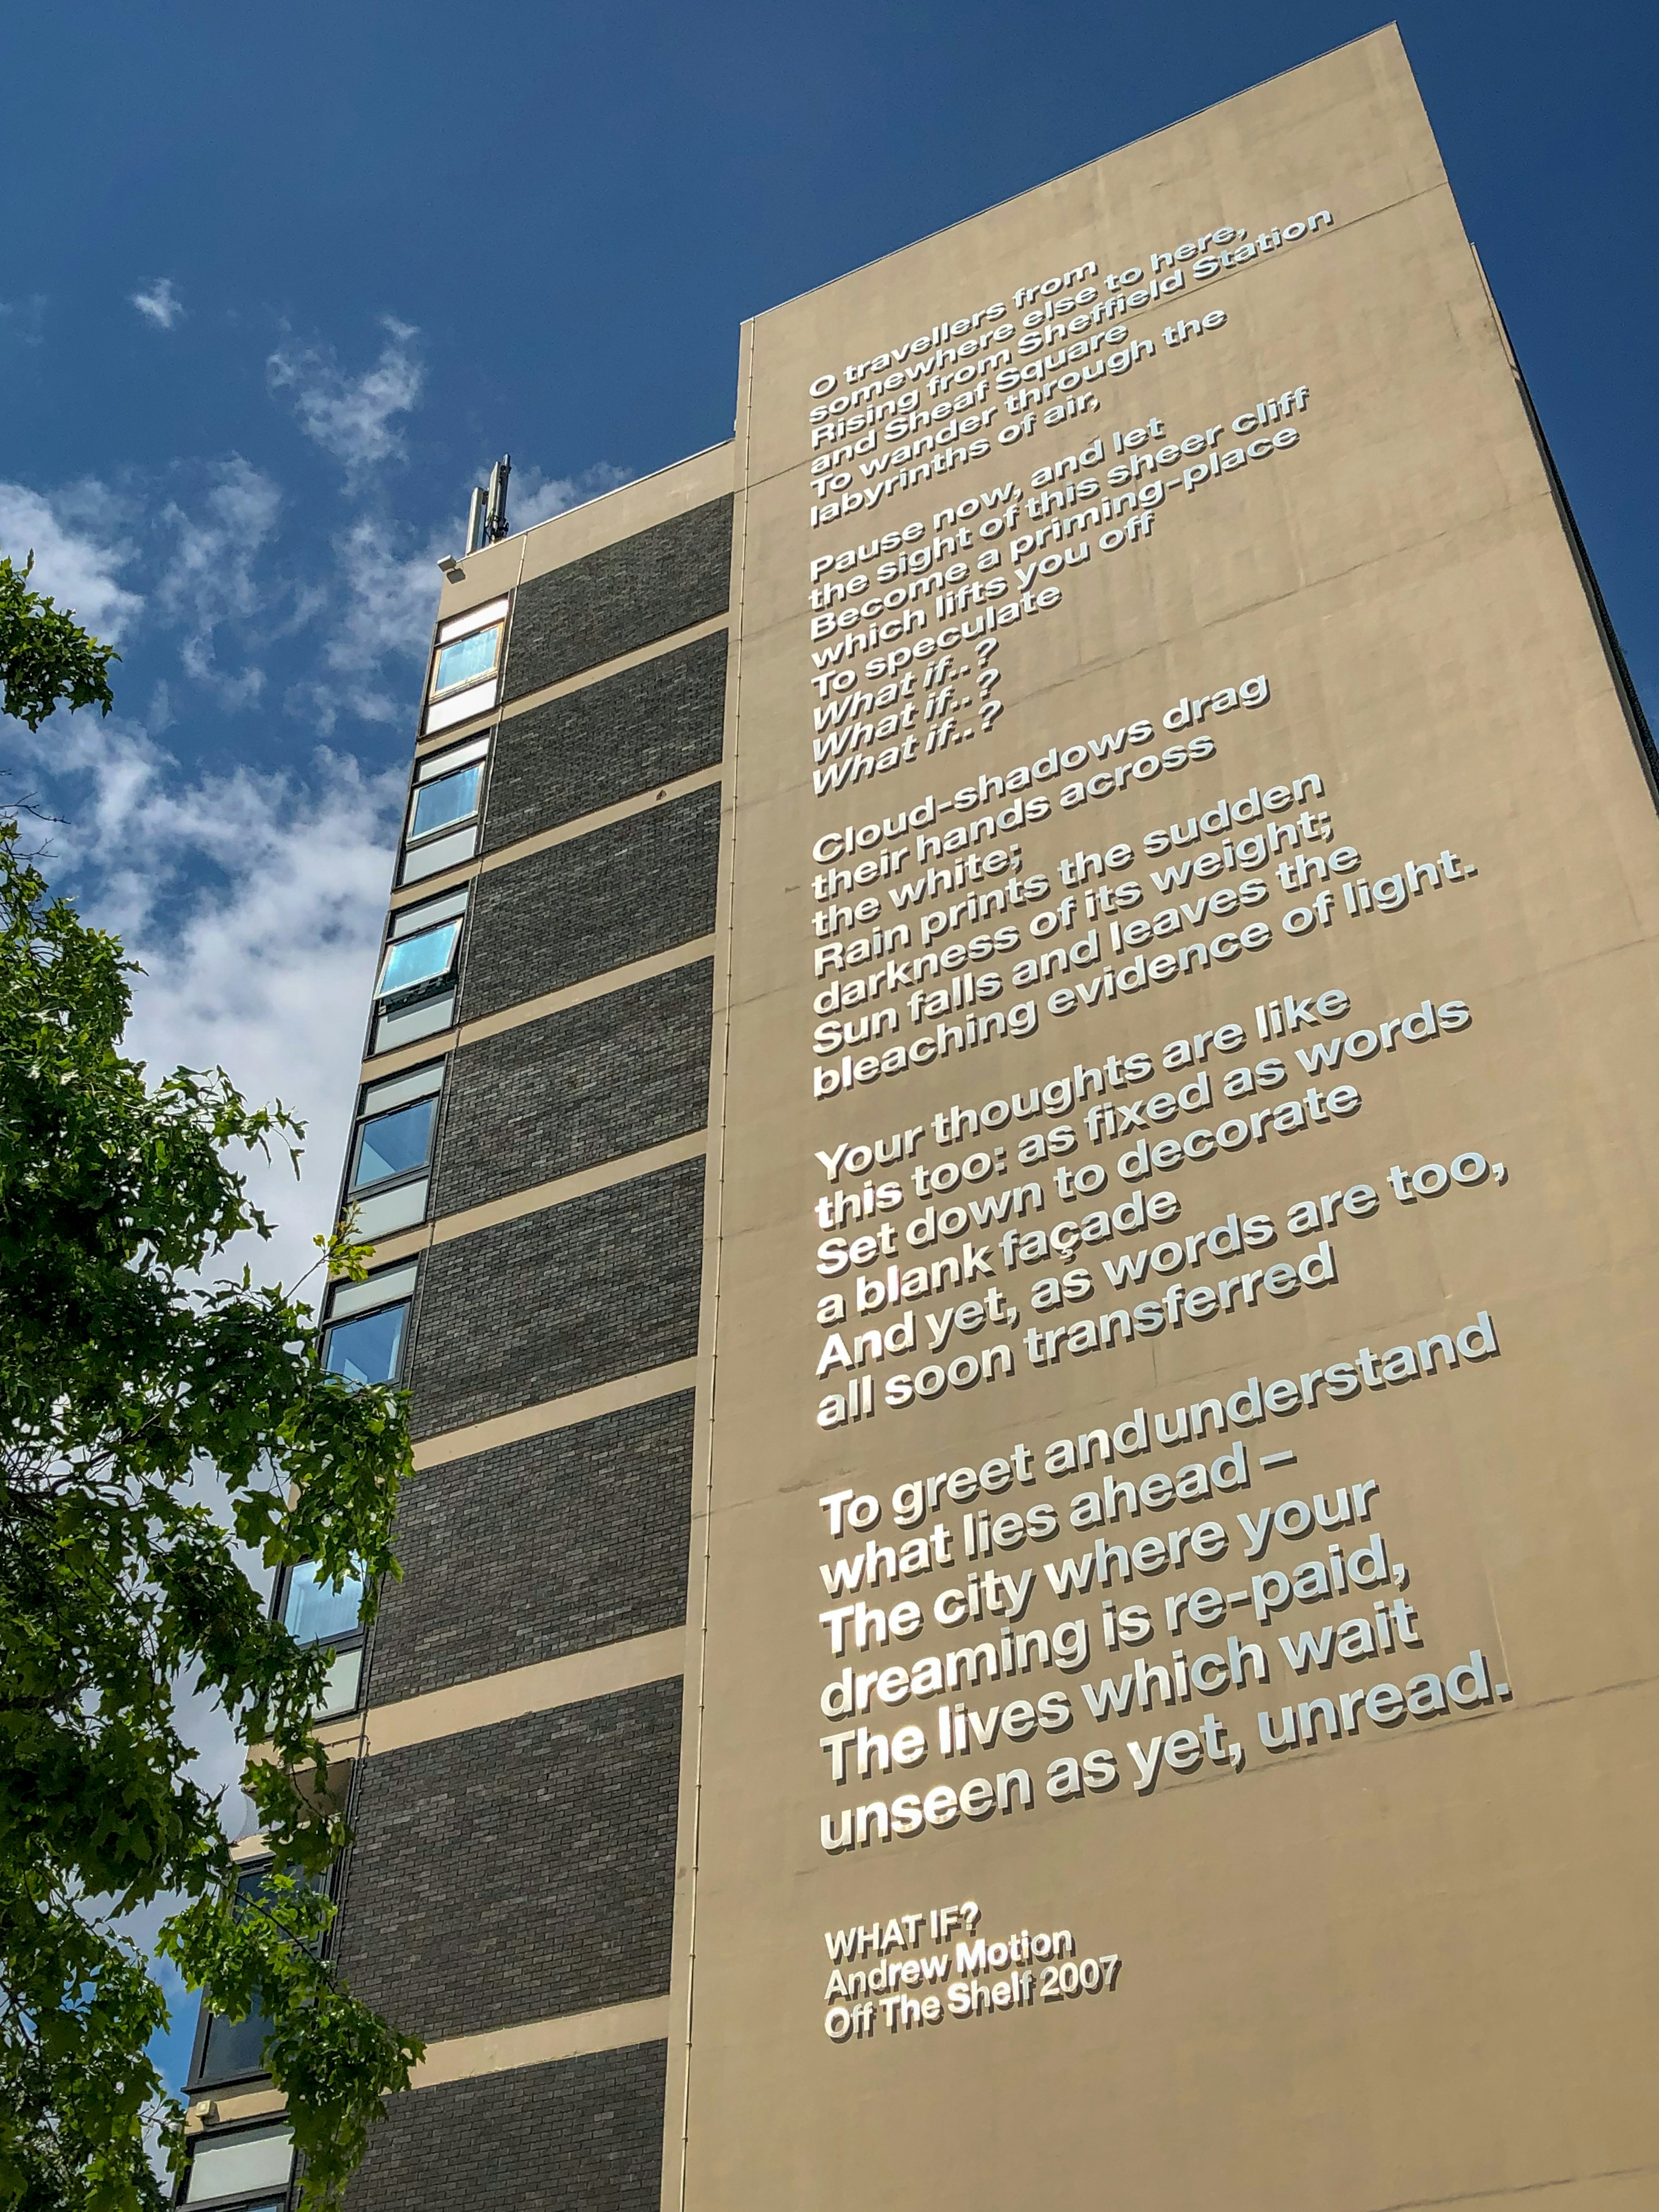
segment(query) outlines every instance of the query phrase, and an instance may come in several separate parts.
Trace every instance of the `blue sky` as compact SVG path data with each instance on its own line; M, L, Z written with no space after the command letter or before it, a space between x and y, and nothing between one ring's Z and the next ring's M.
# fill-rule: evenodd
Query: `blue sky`
M39 580L121 647L116 715L3 732L13 795L33 793L56 814L54 874L144 960L134 1035L155 1062L224 1063L249 1091L282 1096L312 1123L313 1172L270 1198L284 1224L276 1263L296 1273L332 1200L441 554L458 549L468 489L502 449L513 452L514 526L730 434L740 319L1373 28L1382 17L1342 0L1060 6L935 0L835 8L503 0L485 11L404 0L262 10L85 0L75 9L10 9L0 34L0 100L11 212L0 255L0 551L37 553ZM1398 17L1468 224L1505 313L1639 687L1659 701L1652 387L1655 31L1638 6L1410 0Z

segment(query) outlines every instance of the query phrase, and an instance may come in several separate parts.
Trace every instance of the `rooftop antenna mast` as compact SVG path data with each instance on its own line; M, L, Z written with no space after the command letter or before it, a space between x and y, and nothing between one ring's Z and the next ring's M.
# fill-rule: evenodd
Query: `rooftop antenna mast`
M507 484L511 471L511 455L504 455L491 471L487 490L484 523L485 540L489 543L499 542L507 537Z
M507 490L511 471L511 455L504 455L491 469L487 488L475 487L471 492L466 527L465 550L467 555L505 538L509 534L507 514Z

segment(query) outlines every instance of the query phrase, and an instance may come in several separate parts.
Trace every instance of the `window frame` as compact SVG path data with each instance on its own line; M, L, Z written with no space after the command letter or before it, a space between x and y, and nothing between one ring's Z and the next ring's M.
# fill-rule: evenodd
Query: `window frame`
M368 1679L365 1662L369 1646L369 1627L367 1621L358 1621L356 1628L343 1628L337 1634L311 1638L302 1650L330 1650L337 1660L356 1659L356 1673L352 1680L352 1692L342 1705L318 1705L311 1719L319 1725L325 1721L340 1721L362 1707L362 1692ZM288 1607L288 1591L295 1576L295 1567L282 1567L272 1592L272 1620L282 1620Z
M378 1195L429 1174L436 1121L438 1093L422 1094L393 1107L362 1113L354 1125L347 1163L347 1194L354 1204L369 1194ZM363 1142L371 1128L398 1115L405 1115L422 1106L427 1106L429 1117L423 1154L413 1165L364 1176L357 1173Z
M220 2016L200 2001L189 2067L183 2087L187 2102L238 2089L271 2077L264 2065L236 2074L209 2075L204 2072L210 2024ZM275 1855L265 1851L239 1861L236 1866L238 1887L245 1881L263 1876L276 1865ZM277 1593L274 1589L270 1606L270 1618L281 1619ZM331 1864L325 1878L330 1895L333 1895L335 1869ZM268 2201L268 2191L254 2201Z
M510 591L440 623L434 631L422 696L420 732L432 737L494 710L502 689L514 593ZM490 668L440 688L438 681L440 657L447 648L492 627L500 632Z
M361 1710L366 1683L366 1659L369 1627L360 1620L353 1628L309 1639L302 1647L307 1650L323 1648L331 1652L337 1662L356 1656L356 1668L351 1698L343 1703L313 1711L313 1720L319 1724L344 1717ZM309 1563L298 1563L280 1569L271 1594L272 1619L285 1626L284 1614L296 1565Z
M504 611L491 622L477 623L472 629L441 641L434 641L428 692L428 704L438 704L474 686L489 683L499 675L507 623ZM489 633L492 629L496 635L489 665L440 684L439 673L443 653Z
M294 2147L291 2124L284 2113L261 2115L244 2122L204 2130L190 2138L190 2154L180 2176L174 2203L186 2212L258 2212L269 2206L292 2206L297 2154ZM214 2197L197 2197L189 2193L197 2158L204 2144L216 2147L235 2138L282 2131L286 2127L289 2146L289 2174L283 2183L229 2191Z
M422 1207L414 1219L399 1227L363 1231L362 1239L401 1234L425 1221L450 1056L442 1054L430 1061L360 1085L345 1155L335 1218L342 1224L351 1209L421 1184L424 1186ZM428 1098L434 1104L425 1163L360 1187L352 1179L363 1133L374 1121ZM388 1106L376 1105L376 1095L395 1091L405 1093ZM418 1083L426 1087L410 1090L405 1087Z
M388 914L371 999L375 1018L391 1011L401 1011L458 987L470 913L471 880L456 888L392 910ZM452 924L457 925L447 963L443 969L418 981L388 990L382 987L387 964L395 946Z
M412 768L398 851L398 883L400 889L467 866L477 859L482 837L489 783L495 727L482 733L418 757ZM475 770L475 789L470 811L421 831L416 825L423 794L452 777L465 774Z
M330 1291L319 1330L319 1357L325 1372L335 1372L329 1365L331 1340L337 1327L371 1317L401 1306L409 1318L400 1337L395 1372L387 1380L393 1388L401 1388L409 1355L414 1306L418 1284L418 1267L415 1260L402 1260L370 1273L361 1284L335 1283ZM387 1294L382 1298L362 1295L384 1280ZM343 1297L352 1300L346 1311L340 1311Z
M396 937L388 936L383 944L380 968L372 994L378 1007L399 1006L434 994L447 986L458 966L465 917L443 916L420 929ZM452 932L444 964L411 981L398 984L388 984L385 979L393 955L398 947L418 941L422 937L434 937L441 931Z
M191 2058L182 2092L189 2103L221 2093L232 2092L270 2077L264 2066L245 2073L209 2075L204 2072L210 2031L212 2022L218 2017L204 2001L199 2001ZM268 1862L250 1862L252 1870L260 1870ZM239 1881L243 1869L239 1868Z
M430 762L418 763L410 790L403 843L405 854L420 851L437 839L452 835L482 820L489 764L489 738L486 737L432 756ZM416 822L422 795L453 776L462 775L470 769L476 770L477 779L473 805L466 812L451 817L429 830L417 830Z

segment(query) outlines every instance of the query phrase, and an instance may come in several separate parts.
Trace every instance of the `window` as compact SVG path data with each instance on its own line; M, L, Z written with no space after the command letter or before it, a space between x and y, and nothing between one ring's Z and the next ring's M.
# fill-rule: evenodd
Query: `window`
M434 700L476 682L493 673L503 628L497 623L440 647L436 656L432 688Z
M457 958L460 933L467 908L470 886L465 886L393 913L374 994L380 1008L371 1048L375 1054L447 1028L453 1018Z
M427 1164L436 1102L433 1097L371 1119L360 1128L354 1158L352 1185L356 1190Z
M477 811L483 769L482 762L459 767L417 787L410 829L411 841L428 836L472 817Z
M217 2086L259 2075L264 2072L264 2048L269 2025L265 2016L257 2005L243 2021L234 2021L210 2012L207 2016L196 2086Z
M264 2075L264 2048L270 2024L257 2004L246 2018L238 2021L204 2010L191 2081L191 2092ZM239 1906L258 1897L272 1863L268 1859L240 1872L236 1884L236 1899Z
M438 629L437 641L441 647L447 645L453 640L465 636L487 624L497 624L504 620L509 605L509 598L504 595L446 620Z
M267 2205L283 2203L293 2172L292 2132L286 2124L250 2127L198 2136L194 2143L180 2201L191 2207L231 2199L247 2198L260 2191L258 2212Z
M391 998L419 987L434 985L447 977L453 967L461 926L457 920L445 921L393 942L386 948L374 994L380 999Z
M340 1285L333 1293L324 1338L324 1364L328 1370L357 1384L398 1382L401 1370L407 1320L417 1270L413 1261L372 1273L363 1283Z
M330 1328L326 1364L329 1370L358 1384L395 1382L399 1371L407 1306L397 1305Z
M319 1579L316 1568L308 1562L291 1567L286 1575L282 1608L283 1624L298 1642L315 1643L358 1632L363 1591L360 1580L349 1579L337 1588Z
M312 1716L316 1720L326 1719L354 1710L358 1703L366 1633L359 1620L363 1595L362 1583L353 1578L337 1589L317 1577L316 1569L307 1562L286 1570L279 1591L280 1618L295 1640L307 1644L327 1644L335 1650L322 1696Z
M417 764L403 854L400 881L409 883L471 859L477 847L486 757L490 742L487 735L428 758Z
M439 627L422 730L428 735L489 711L495 705L500 688L498 671L509 602L504 596L445 623Z
M363 1089L350 1153L344 1202L355 1212L355 1235L365 1240L416 1224L424 1218L429 1180L428 1168L446 1062L441 1060Z

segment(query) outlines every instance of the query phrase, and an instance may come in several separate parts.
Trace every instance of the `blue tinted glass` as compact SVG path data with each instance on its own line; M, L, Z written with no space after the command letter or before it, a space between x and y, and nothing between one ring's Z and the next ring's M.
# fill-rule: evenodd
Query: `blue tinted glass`
M386 950L377 994L384 997L445 975L451 965L460 928L459 920L451 921L394 942Z
M441 692L488 675L493 670L501 628L497 624L440 648L434 687L434 692Z
M327 1370L357 1383L392 1382L396 1379L408 1306L404 1303L334 1325L327 1334L325 1361Z
M356 1189L426 1165L436 1100L430 1097L366 1122L360 1130L350 1186Z
M483 763L477 763L417 787L410 836L418 838L471 817L476 811Z
M315 1568L307 1562L290 1569L283 1601L283 1623L300 1643L315 1643L356 1632L363 1590L360 1581L349 1580L337 1590L317 1580Z

